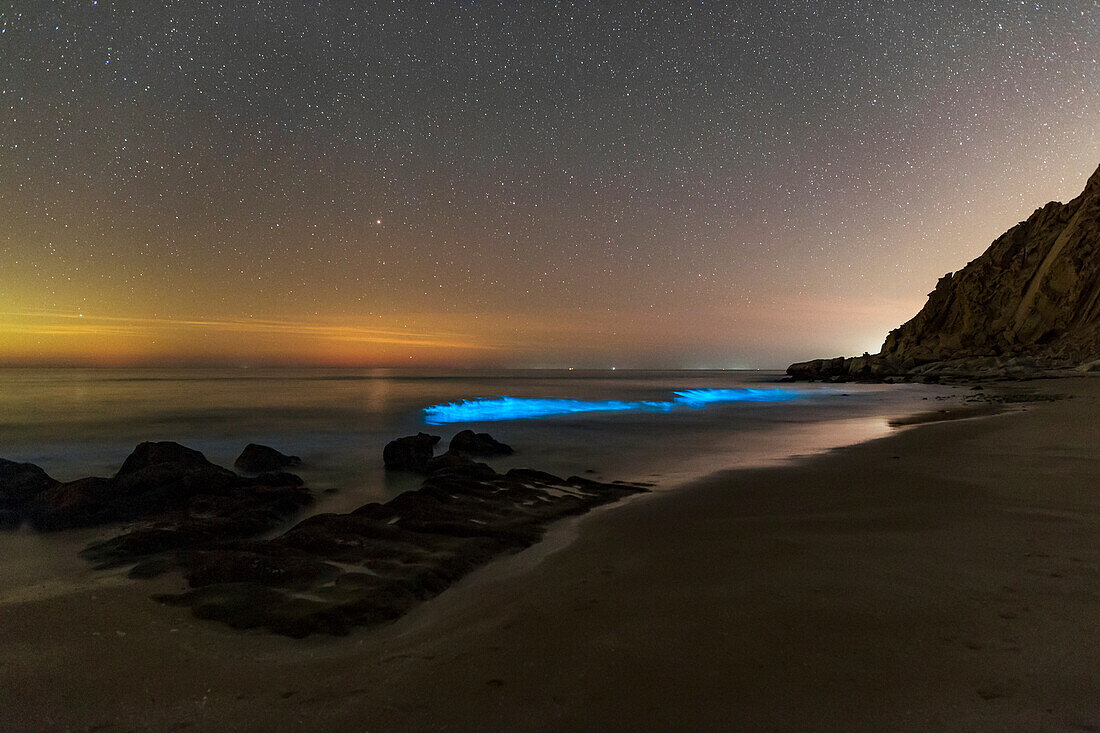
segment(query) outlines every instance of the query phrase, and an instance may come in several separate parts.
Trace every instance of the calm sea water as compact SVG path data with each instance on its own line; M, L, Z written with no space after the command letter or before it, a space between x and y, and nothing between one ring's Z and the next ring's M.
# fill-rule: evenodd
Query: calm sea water
M564 473L594 471L609 478L676 481L716 469L769 462L870 438L887 432L886 419L929 407L925 399L947 390L909 385L852 385L778 384L779 373L751 371L506 371L487 373L404 372L392 370L136 370L0 369L0 457L36 463L60 480L113 473L136 444L146 440L174 440L203 451L210 460L229 467L247 442L263 443L304 458L303 474L319 489L337 488L353 504L386 498L407 487L408 481L384 475L381 450L390 439L424 430L444 437L443 446L459 429L485 430L518 449L514 457L493 462L500 468L522 465ZM677 390L746 388L782 389L782 401L731 402L665 412L590 412L538 418L431 425L425 421L425 407L468 399L498 397L666 402Z
M514 456L489 461L499 470L522 465L565 475L585 473L596 478L650 481L665 489L716 470L771 463L885 435L889 419L934 407L936 398L951 393L948 388L911 385L855 385L779 384L777 371L506 371L487 373L443 373L384 370L140 370L0 369L0 458L37 463L58 480L112 475L137 443L147 440L173 440L202 451L212 461L229 467L248 442L262 443L304 458L299 472L319 494L315 511L349 511L369 501L383 501L419 484L415 476L387 475L380 460L384 444L395 437L424 431L443 436L440 451L459 429L486 431L517 449ZM424 420L426 407L469 399L501 397L665 402L675 391L751 388L784 390L785 400L720 403L666 411L589 412L540 418L431 425ZM21 595L20 587L47 588L52 579L90 576L75 554L87 541L111 534L112 528L38 537L25 528L17 533L0 533L0 600Z

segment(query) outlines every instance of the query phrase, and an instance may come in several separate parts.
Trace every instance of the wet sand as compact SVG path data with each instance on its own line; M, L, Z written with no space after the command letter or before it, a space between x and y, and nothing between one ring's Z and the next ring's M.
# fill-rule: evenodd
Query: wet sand
M1023 405L1023 411L907 427L893 436L777 467L721 473L687 488L633 500L555 528L543 544L485 567L391 625L338 638L291 639L224 629L149 600L150 593L177 586L178 580L101 587L67 595L0 606L0 729L404 730L725 729L774 730L1092 730L1100 726L1100 486L1100 378L1027 383L1022 389L1075 395L1072 399Z

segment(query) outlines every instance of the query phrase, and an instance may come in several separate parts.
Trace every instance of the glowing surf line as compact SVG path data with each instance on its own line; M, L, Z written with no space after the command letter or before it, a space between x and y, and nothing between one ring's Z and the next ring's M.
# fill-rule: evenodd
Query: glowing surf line
M739 388L735 389L693 389L673 392L674 399L666 401L583 400L559 398L519 398L506 396L470 400L434 405L423 409L425 424L434 425L467 422L485 422L548 417L576 413L633 411L668 412L678 408L700 409L714 403L737 402L771 402L792 400L803 396L800 392L778 388Z

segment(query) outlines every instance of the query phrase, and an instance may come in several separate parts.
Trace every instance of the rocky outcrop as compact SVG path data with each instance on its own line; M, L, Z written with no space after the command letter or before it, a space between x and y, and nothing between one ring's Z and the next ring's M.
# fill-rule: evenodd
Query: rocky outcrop
M433 458L435 446L440 442L441 437L421 432L414 436L407 436L390 441L384 448L383 457L385 467L390 470L400 470L423 474L429 474L445 467L464 467L472 463L469 456L488 457L510 455L514 452L511 447L496 440L489 433L475 433L470 430L462 430L453 437L446 452Z
M434 446L441 440L441 436L435 436L421 432L414 436L403 437L390 442L384 447L383 454L385 469L408 471L418 473L426 473L428 463L432 460L434 453Z
M463 430L456 434L452 439L449 445L449 450L473 456L481 456L486 457L510 455L515 451L508 445L500 442L487 433L476 433L471 430Z
M451 450L449 450L444 453L431 459L426 465L423 473L431 474L444 469L466 469L476 464L468 455Z
M301 459L296 456L286 455L275 449L268 446L250 443L245 448L235 462L234 467L238 470L248 473L260 473L280 470L285 468L301 465Z
M1100 169L1096 170L1079 196L1067 203L1051 202L997 239L983 254L959 271L942 277L920 313L889 334L879 354L853 358L820 359L790 365L787 373L797 379L879 379L890 376L931 378L937 376L1044 376L1100 358Z
M58 485L58 481L49 476L42 468L30 463L19 463L0 458L0 529L10 529L20 526L25 507L41 493Z
M351 513L316 515L273 540L231 543L179 554L177 560L192 590L183 593L157 596L162 602L190 606L198 617L218 620L237 628L261 627L285 635L304 636L314 632L340 634L357 625L368 625L395 619L417 603L438 594L461 576L500 553L518 550L537 542L549 522L643 490L636 486L510 473L502 475L476 467L434 473L418 491L407 492L384 504L369 504Z
M884 359L866 353L861 357L851 358L841 357L814 360L792 364L787 369L787 374L797 379L812 380L821 380L843 378L875 380L897 374L900 370Z
M18 519L27 521L38 530L57 530L134 520L158 520L162 530L179 531L182 527L192 534L208 532L242 536L271 529L311 502L312 496L297 476L283 473L265 473L253 478L243 477L210 462L199 452L173 442L147 442L137 446L113 478L89 477L64 483L54 481L37 492L20 506Z
M250 537L278 528L300 511L313 503L313 496L296 475L285 473L266 473L253 480L243 479L228 490L197 493L182 505L168 511L142 517L142 522L125 534L87 548L81 555L103 568L127 563L144 556L211 543Z
M550 522L647 490L636 484L598 482L578 477L564 479L539 471L515 469L504 474L450 450L434 460L422 485L385 503L370 503L346 514L321 514L307 518L278 537L260 540L231 539L190 531L188 537L161 527L140 528L87 549L84 556L108 566L138 561L130 576L151 577L172 569L181 571L191 590L156 597L163 602L190 607L197 617L220 621L237 628L262 628L294 637L317 633L343 634L355 625L368 625L395 619L417 603L434 596L475 567L502 553L516 551L537 542Z

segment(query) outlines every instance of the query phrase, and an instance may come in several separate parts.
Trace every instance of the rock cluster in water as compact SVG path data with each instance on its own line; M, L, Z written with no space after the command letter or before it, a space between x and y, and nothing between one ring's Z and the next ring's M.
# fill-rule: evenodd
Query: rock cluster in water
M17 528L23 521L24 513L40 494L60 484L39 467L29 463L19 463L0 458L0 528L9 529Z
M245 448L235 462L234 467L239 470L248 473L261 473L281 470L285 468L301 465L301 459L296 456L286 455L275 449L268 446L250 443Z
M387 466L395 470L413 470L425 476L420 488L383 503L370 503L350 513L312 515L275 538L259 539L312 501L311 494L293 474L270 472L249 479L208 462L200 453L175 443L142 443L113 478L58 483L36 466L0 460L0 510L13 505L15 520L26 519L41 530L139 519L123 534L87 547L81 555L103 568L132 564L131 577L149 578L171 570L181 571L191 590L156 597L164 603L189 606L199 618L216 619L237 628L260 628L295 637L317 632L343 634L354 626L378 623L398 617L415 604L437 594L471 569L502 553L515 551L535 543L552 521L647 490L641 484L604 483L578 477L563 478L526 468L500 473L469 455L507 455L512 449L488 435L462 431L443 456L431 455L440 437L422 434L392 441L385 450ZM237 467L265 467L291 459L274 450L250 445Z
M384 447L383 456L384 464L387 469L408 471L418 473L425 472L429 463L433 458L435 445L441 440L441 436L434 436L422 432L414 436L408 436L391 441Z
M0 459L0 526L14 528L25 522L42 532L136 520L156 520L173 532L186 530L188 535L245 536L272 529L312 502L312 495L297 475L280 472L267 472L247 478L209 462L201 453L173 442L148 442L138 445L112 478L88 477L68 482L57 481L33 464L20 464Z
M461 454L486 457L511 455L514 451L510 446L496 440L489 433L476 433L471 430L463 430L456 434L452 439L449 445L449 450Z
M1096 170L1079 196L1067 203L1051 202L997 239L983 254L959 271L942 277L922 310L914 318L889 334L879 354L852 358L819 359L790 365L786 372L795 379L881 379L895 377L925 381L973 377L1018 378L1061 375L1072 369L1100 372L1100 169Z
M515 469L501 475L487 465L472 463L432 471L418 490L406 492L385 503L370 503L348 514L323 514L310 517L274 539L220 543L175 554L171 564L180 568L192 589L182 594L157 596L162 602L190 606L197 617L219 620L237 628L262 627L274 632L297 637L316 632L342 634L357 625L369 625L395 619L416 604L434 596L466 573L497 555L521 549L537 542L550 522L645 490L637 485L600 483L576 477L565 479L536 471ZM143 564L134 568L142 575Z

